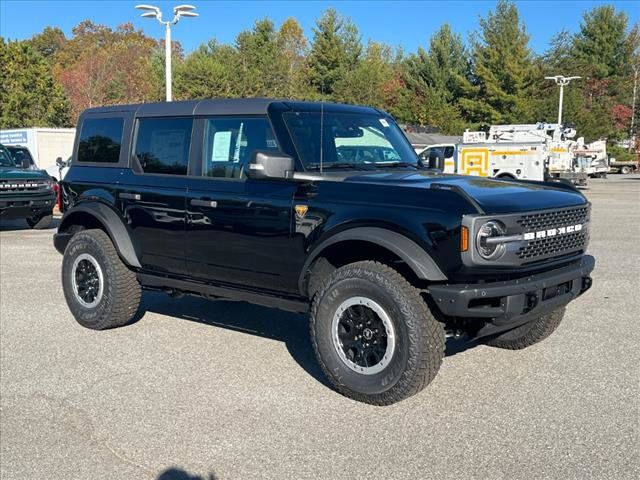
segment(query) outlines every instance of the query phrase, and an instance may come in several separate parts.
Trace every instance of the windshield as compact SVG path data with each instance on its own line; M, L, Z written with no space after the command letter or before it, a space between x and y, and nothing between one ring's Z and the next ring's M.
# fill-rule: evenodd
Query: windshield
M8 151L4 146L0 145L0 167L14 167L14 163Z
M290 132L300 158L306 170L319 170L322 156L322 169L345 168L369 169L400 166L417 168L418 164L417 156L397 125L387 117L365 114L324 112L322 119L320 112L293 112L284 114L284 119ZM321 131L323 139L321 144Z
M32 167L34 163L32 158L28 149L23 147L16 147L8 146L7 149L13 161L13 165L18 168L28 168Z

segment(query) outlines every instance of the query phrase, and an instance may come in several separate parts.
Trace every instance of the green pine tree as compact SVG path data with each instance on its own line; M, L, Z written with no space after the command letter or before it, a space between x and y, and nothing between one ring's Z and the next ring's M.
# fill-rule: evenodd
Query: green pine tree
M333 8L327 10L317 22L314 31L314 36L309 57L310 76L312 84L318 92L331 96L334 92L336 83L358 65L362 52L362 46L359 33L356 27L350 20L339 15Z
M460 102L470 120L477 122L490 124L503 123L526 123L533 120L534 110L532 99L532 85L537 73L532 58L532 53L528 45L529 37L520 19L516 5L508 0L498 0L495 12L490 12L480 23L481 28L480 37L473 42L473 65L474 87L470 94L470 98L463 98Z
M584 14L579 31L574 40L572 52L584 72L600 79L615 76L619 76L629 71L631 66L630 57L632 53L627 38L628 16L623 12L617 12L613 6L607 5L595 8Z
M70 125L70 103L62 87L56 80L52 74L49 63L27 42L7 42L0 36L0 100L0 128L43 127L64 127Z
M460 36L452 32L449 24L445 24L431 37L428 50L420 48L417 53L409 56L405 62L405 82L414 97L412 119L412 123L428 124L440 128L443 132L452 133L459 133L464 127L464 121L461 114L460 100L472 89L468 79L470 72L469 56Z

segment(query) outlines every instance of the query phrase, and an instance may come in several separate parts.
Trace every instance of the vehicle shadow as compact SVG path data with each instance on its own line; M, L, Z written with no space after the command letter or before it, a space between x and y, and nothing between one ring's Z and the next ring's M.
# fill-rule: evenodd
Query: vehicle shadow
M151 312L217 327L236 331L283 342L292 358L311 376L326 387L330 386L317 363L310 340L308 328L308 316L247 303L222 300L209 300L197 297L187 296L177 299L160 292L144 291L139 311L134 322L142 317L145 312ZM478 346L477 342L462 339L447 338L445 356L452 356Z
M446 345L445 353L445 357L449 357L466 351L474 348L480 345L479 341L473 340L469 340L465 337L457 338L450 337L452 338L447 338Z
M157 478L156 480L217 480L216 474L212 472L207 474L206 476L196 475L192 475L184 470L180 468L175 467L171 467L162 472Z
M163 293L145 291L142 296L140 308L136 318L140 318L146 312L151 312L258 336L283 342L292 358L310 375L325 386L329 386L315 358L309 336L307 316L247 303L222 300L210 300L186 295L178 300Z
M13 231L28 230L32 230L24 219L12 219L10 220L0 219L0 231ZM51 223L44 231L49 230L57 229L60 222L60 218L54 217Z

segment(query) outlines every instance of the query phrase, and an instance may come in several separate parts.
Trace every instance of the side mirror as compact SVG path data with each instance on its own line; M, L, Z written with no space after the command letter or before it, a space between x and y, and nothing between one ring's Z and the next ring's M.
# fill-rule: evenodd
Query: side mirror
M58 167L63 167L64 165L64 163L62 157L57 157L55 162Z
M247 177L254 179L284 179L292 177L294 169L294 162L293 158L283 153L272 151L254 151L251 160L248 165Z

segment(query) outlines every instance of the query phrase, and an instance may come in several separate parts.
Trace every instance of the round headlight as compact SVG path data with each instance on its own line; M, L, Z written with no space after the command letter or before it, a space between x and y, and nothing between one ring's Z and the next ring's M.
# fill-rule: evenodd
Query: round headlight
M477 250L484 259L489 260L493 260L501 256L504 252L506 247L501 243L494 243L489 240L490 239L504 235L506 231L505 226L499 221L492 220L483 224L478 231L476 238L476 242Z

